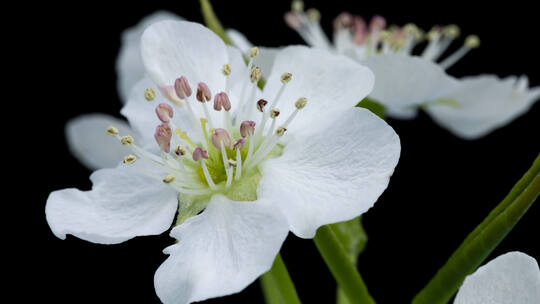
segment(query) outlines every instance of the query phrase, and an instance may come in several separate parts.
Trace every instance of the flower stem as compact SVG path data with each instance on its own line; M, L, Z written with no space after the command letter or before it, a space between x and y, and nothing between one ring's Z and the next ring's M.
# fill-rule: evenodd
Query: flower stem
M362 279L333 230L328 224L319 228L315 237L314 241L319 251L333 275L339 285L351 303L367 303L371 304L375 303L371 297Z
M413 304L432 303L447 303L459 287L467 275L471 274L489 255L512 229L531 206L540 193L540 153L531 167L512 189L506 197L484 220L481 224L476 227L450 257L446 263L420 292L413 299Z
M290 277L286 267L280 254L278 254L271 269L268 272L261 276L261 286L263 290L264 297L267 304L299 304L301 303L296 291L295 287Z
M233 43L227 35L225 30L216 15L209 0L200 0L201 10L205 24L216 34L228 45L233 45Z

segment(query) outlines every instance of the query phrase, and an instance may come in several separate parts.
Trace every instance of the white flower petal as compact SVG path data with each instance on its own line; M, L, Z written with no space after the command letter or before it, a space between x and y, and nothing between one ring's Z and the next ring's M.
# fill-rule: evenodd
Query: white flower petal
M105 114L95 113L80 116L71 120L66 124L65 131L68 146L72 154L84 165L92 170L110 167L115 167L130 150L126 147L122 146L117 139L106 134L106 130L110 125L117 127L121 134L129 134L133 135L131 129L125 121Z
M121 41L122 41L116 64L116 68L118 80L117 85L119 94L122 102L126 102L131 89L135 84L137 82L143 78L145 72L140 53L140 40L143 32L147 27L156 22L164 20L181 20L183 19L173 13L166 11L157 11L141 19L136 25L125 30L122 34Z
M154 132L156 128L161 122L156 116L155 109L159 103L166 103L170 104L159 92L152 81L147 77L143 77L133 88L126 104L121 110L121 114L125 116L134 130L140 135L137 144L143 147L147 147L155 146ZM190 121L185 107L177 107L173 105L173 115L172 122L178 127L191 134L194 130L194 126ZM147 101L144 96L144 91L148 88L154 88L158 96L152 101Z
M294 103L301 97L307 98L308 102L304 109L297 115L288 128L292 132L309 132L320 126L323 121L331 121L337 118L346 110L350 110L360 101L369 94L373 86L374 81L373 72L347 57L332 54L327 50L298 46L283 48L277 55L269 78L263 92L263 96L272 104L274 98L282 84L280 80L281 75L286 72L292 73L292 79L286 86L277 106L282 111L277 121L283 123L295 109Z
M200 215L190 218L184 223L174 228L171 234L180 241L164 251L171 256L157 269L154 281L157 294L164 303L171 303L182 304L235 293L242 290L259 276L269 270L288 232L286 220L282 216L269 201L261 200L250 202L239 202L231 201L223 196L215 195L207 207Z
M319 132L296 138L285 147L282 156L265 161L260 167L262 175L258 191L259 197L280 197L275 201L288 219L290 228L298 237L313 238L318 227L327 224L351 219L365 212L371 207L386 188L400 156L400 141L393 129L382 120L367 110L355 108L347 111L338 119L329 124L325 124Z
M226 32L227 36L230 38L236 48L237 47L244 54L248 54L249 50L249 49L253 47L253 45L242 33L235 29L227 29Z
M389 108L396 108L399 110L434 100L443 96L455 88L456 80L445 73L443 69L435 63L415 56L409 56L401 54L386 54L382 55L370 56L361 62L371 69L375 75L376 80L373 91L369 97L381 103Z
M47 200L46 211L46 218L54 234L61 239L65 239L66 234L71 234L79 238L95 243L110 244L119 243L137 236L161 234L170 227L178 205L176 192L158 181L142 175L134 168L135 164L129 166L121 165L117 168L111 169L102 169L93 173L90 178L94 184L91 191L82 191L71 188L52 192Z
M151 79L159 86L172 85L177 77L186 76L194 91L198 82L205 82L213 92L223 91L225 87L225 78L221 71L224 64L228 63L228 59L226 47L222 40L211 31L200 24L182 21L161 21L150 26L143 34L141 41L141 52L144 66Z
M537 261L533 258L521 252L509 252L494 259L485 265L479 268L465 279L456 296L454 303L457 304L534 304L540 303L540 270Z
M501 79L493 75L483 75L479 76L462 78L456 90L443 97L459 103L455 106L444 104L435 104L428 107L427 111L435 121L458 136L467 139L474 139L483 136L496 129L510 122L527 111L540 96L540 87L527 89L526 78L517 79L513 76Z
M410 120L416 118L418 111L416 108L386 108L385 110L385 114L389 117L396 119L406 120Z

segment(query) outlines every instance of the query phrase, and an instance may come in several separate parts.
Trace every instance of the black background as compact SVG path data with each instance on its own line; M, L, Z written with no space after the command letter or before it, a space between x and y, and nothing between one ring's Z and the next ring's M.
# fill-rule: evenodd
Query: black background
M70 119L84 113L103 112L118 116L121 106L116 90L115 62L120 43L121 32L157 9L168 9L189 20L202 22L197 0L168 2L163 5L155 1L138 6L134 4L97 6L91 2L62 6L30 7L24 21L31 28L17 38L30 44L19 50L35 64L24 82L24 106L19 108L27 122L17 131L25 136L22 140L25 154L22 169L17 169L16 184L24 186L14 203L22 209L15 217L18 224L7 232L18 240L13 249L16 271L11 283L23 299L37 295L43 302L68 303L90 302L103 303L159 303L153 287L153 273L166 257L161 250L173 242L166 232L159 236L136 238L122 244L109 246L92 244L70 236L64 241L55 238L47 225L44 212L46 199L51 191L69 187L90 188L89 172L70 155L64 140L64 125ZM532 163L540 149L539 130L540 106L536 105L526 114L504 128L476 141L462 141L436 125L424 113L412 121L388 121L401 137L402 155L390 185L375 206L363 218L370 239L366 249L359 259L359 269L373 297L380 303L402 303L410 301L466 236L505 195ZM457 23L465 34L479 34L483 44L449 70L452 75L459 76L494 73L500 76L527 74L532 85L539 85L537 36L538 27L533 8L513 2L511 7L490 5L476 8L466 3L446 2L388 4L332 0L306 3L306 7L315 6L321 10L323 27L330 34L332 19L344 9L370 18L373 14L383 14L390 23L403 24L411 21L426 29L435 24ZM256 44L267 46L302 44L301 38L284 24L282 16L290 7L289 1L215 1L214 6L224 25L241 30ZM304 303L333 303L335 283L311 240L302 240L290 234L282 249L283 257ZM488 259L512 250L520 250L540 260L539 228L540 210L536 204ZM259 285L255 283L237 295L212 300L207 303L262 303Z

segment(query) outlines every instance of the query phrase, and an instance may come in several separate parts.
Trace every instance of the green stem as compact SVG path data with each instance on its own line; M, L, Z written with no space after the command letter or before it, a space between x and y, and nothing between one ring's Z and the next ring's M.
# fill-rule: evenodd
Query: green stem
M227 35L225 30L216 15L209 0L200 0L201 10L205 24L216 34L228 45L233 45L232 41Z
M298 296L294 285L290 277L286 267L280 254L278 254L271 269L268 272L261 276L261 285L264 297L267 304L300 304L301 302Z
M451 256L446 263L420 292L416 296L413 300L414 304L429 303L447 303L459 287L467 275L471 274L489 255L512 229L531 206L540 193L540 153L531 167L512 189L507 196L465 240Z
M371 297L360 275L351 261L350 258L332 229L330 226L326 225L319 228L315 237L314 241L319 251L333 275L339 285L351 303L367 303L371 304L375 303Z

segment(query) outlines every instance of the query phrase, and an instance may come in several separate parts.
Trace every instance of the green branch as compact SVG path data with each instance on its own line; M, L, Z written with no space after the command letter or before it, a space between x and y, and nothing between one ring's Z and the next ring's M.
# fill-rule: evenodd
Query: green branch
M540 193L540 153L531 167L512 189L503 201L485 218L483 222L474 229L427 285L416 296L413 300L413 304L432 303L447 303L459 287L467 275L471 274L489 255L513 228L534 202Z

